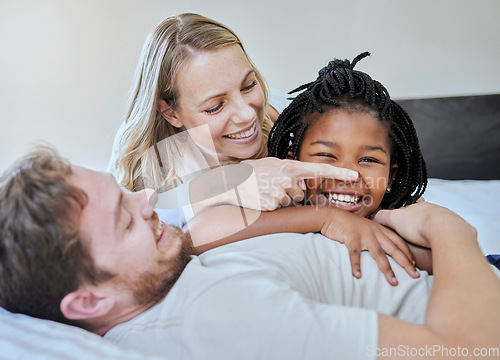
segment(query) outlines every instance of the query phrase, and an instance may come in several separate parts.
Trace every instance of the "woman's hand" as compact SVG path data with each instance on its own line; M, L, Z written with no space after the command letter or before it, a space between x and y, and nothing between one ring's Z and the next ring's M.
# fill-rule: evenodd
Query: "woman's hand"
M398 235L393 231L368 219L359 216L346 211L336 211L333 215L327 218L321 231L322 234L347 246L351 262L353 276L357 278L361 278L360 261L360 251L367 250L375 260L388 281L392 285L397 285L398 282L387 258L388 254L414 278L418 278L419 274L415 268L413 258L406 242Z
M253 169L253 179L239 187L245 198L250 199L254 199L253 205L247 206L244 203L243 206L259 210L270 211L282 206L298 205L304 199L304 191L306 190L305 179L314 178L329 178L347 181L356 180L359 174L352 170L341 168L326 164L303 162L292 160L285 160L270 157L247 162ZM255 199L255 193L258 193L259 198Z
M227 204L255 210L270 211L281 207L299 203L304 198L305 184L304 179L313 178L330 178L347 181L356 180L359 174L351 170L337 167L327 164L301 162L293 160L285 160L274 158L265 158L217 167L191 181L189 188L191 202L195 214L210 206Z

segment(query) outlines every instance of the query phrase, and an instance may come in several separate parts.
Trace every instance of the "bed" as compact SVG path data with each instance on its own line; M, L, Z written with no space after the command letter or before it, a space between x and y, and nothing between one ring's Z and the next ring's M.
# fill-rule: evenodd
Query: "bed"
M430 178L428 188L424 196L426 200L445 206L456 212L477 228L480 247L484 254L500 254L500 192L500 95L485 95L457 97L403 100L397 101L404 107L414 120L421 142L422 151L426 160ZM124 350L98 336L77 328L7 312L0 308L0 359L50 359L54 360L71 359L75 360L104 359L156 359Z

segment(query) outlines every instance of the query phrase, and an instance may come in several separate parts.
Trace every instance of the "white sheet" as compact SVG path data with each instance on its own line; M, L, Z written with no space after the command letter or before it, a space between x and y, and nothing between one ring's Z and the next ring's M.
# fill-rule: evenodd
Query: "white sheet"
M489 180L485 181L469 180L464 180L456 181L436 179L429 179L428 188L424 194L425 200L448 208L457 213L477 229L478 233L478 242L484 254L500 254L500 180Z

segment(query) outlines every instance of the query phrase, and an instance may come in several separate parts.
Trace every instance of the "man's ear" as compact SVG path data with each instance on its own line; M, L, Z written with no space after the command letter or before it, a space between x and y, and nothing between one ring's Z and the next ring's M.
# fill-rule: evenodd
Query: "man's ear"
M115 304L115 300L105 296L100 296L90 289L85 288L81 289L80 288L68 294L61 300L60 307L62 313L67 319L76 320L85 320L104 316L108 314Z
M157 109L165 120L173 126L179 128L183 127L183 123L179 120L175 111L168 105L166 101L162 99L158 99L157 104Z

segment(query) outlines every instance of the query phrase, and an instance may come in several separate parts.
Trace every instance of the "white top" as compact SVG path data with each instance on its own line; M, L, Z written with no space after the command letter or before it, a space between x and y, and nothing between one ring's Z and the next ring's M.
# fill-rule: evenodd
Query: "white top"
M363 277L357 280L352 276L347 247L317 234L294 234L286 233L269 235L238 242L212 250L192 259L178 281L164 300L135 318L110 330L104 337L125 347L135 349L145 354L155 354L180 359L295 359L374 359L378 338L378 323L377 312L393 315L410 322L423 323L426 306L433 279L423 271L419 279L411 279L404 270L390 260L400 284L396 287L390 286L369 254L363 251L361 261Z

